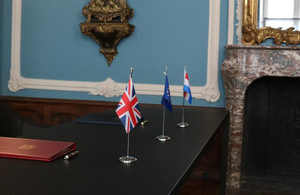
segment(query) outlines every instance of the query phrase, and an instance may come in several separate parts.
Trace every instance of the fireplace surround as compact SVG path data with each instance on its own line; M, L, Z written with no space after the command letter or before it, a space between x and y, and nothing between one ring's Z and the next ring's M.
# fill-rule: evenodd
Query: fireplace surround
M240 190L243 188L242 167L245 167L242 160L247 161L243 157L243 139L245 139L244 130L245 100L247 88L253 83L264 77L289 78L295 78L300 77L300 47L291 46L253 46L233 45L229 45L224 47L226 48L226 56L222 66L222 74L225 87L226 107L230 112L230 120L228 161L226 185L227 191ZM267 171L283 171L270 165Z

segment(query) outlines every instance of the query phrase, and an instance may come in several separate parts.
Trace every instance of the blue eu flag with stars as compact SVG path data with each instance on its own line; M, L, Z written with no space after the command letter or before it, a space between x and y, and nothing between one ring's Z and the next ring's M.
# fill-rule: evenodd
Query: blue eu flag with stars
M169 86L168 79L167 75L165 75L165 85L164 92L161 103L166 108L168 109L171 114L172 112L172 107L171 98Z

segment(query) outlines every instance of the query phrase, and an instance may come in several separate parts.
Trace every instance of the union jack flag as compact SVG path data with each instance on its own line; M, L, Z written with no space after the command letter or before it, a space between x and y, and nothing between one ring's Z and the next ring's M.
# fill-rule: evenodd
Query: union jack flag
M130 78L127 86L124 92L116 110L116 112L118 116L122 122L125 129L126 133L129 133L138 123L141 118L141 114L139 110L139 106L135 91L134 86L132 82L132 78Z

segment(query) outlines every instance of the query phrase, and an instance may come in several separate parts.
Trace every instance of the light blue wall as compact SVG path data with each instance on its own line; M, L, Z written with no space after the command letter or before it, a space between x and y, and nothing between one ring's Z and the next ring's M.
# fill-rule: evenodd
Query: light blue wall
M135 13L133 18L128 21L136 27L132 36L121 41L118 47L119 53L109 68L103 55L99 53L100 47L95 41L81 33L79 24L87 19L81 13L81 8L87 4L90 0L32 0L28 1L23 0L22 11L21 72L22 77L30 78L53 79L76 81L102 81L109 77L118 82L127 83L130 66L134 68L134 83L164 84L163 67L168 66L169 84L174 85L182 85L183 65L187 65L191 85L203 86L206 82L207 64L207 53L209 10L209 0L190 0L186 1L178 0L153 0L149 1L133 0L127 0L130 7L134 9ZM7 84L9 77L10 64L11 12L12 0L2 0L4 9L3 28L3 55L2 88L1 93L6 96L15 96L95 100L108 101L119 101L120 97L114 98L107 98L99 96L92 96L85 92L73 92L27 89L14 92L9 91ZM227 0L221 0L220 46L219 65L220 67L225 55L224 47L227 41L227 18L228 4ZM221 93L220 100L214 103L208 103L203 100L193 100L193 106L225 107L224 90L220 70L219 72L219 86ZM161 96L154 96L138 95L139 102L160 104ZM182 104L182 99L178 97L172 97L173 104Z
M3 65L2 66L3 62L3 1L0 1L0 73L4 72L3 71L2 69ZM0 97L2 94L2 78L0 74Z
M1 95L6 95L5 91L9 90L8 89L8 86L10 66L11 58L10 60L11 52L11 27L12 15L12 11L11 13L12 7L11 0L4 0L3 2L2 0L3 6L3 30L3 34L2 39L3 37L3 44L2 42L3 47L2 54L2 70L1 75L2 73L1 82L2 86L1 91ZM11 94L14 95L18 95L16 94Z

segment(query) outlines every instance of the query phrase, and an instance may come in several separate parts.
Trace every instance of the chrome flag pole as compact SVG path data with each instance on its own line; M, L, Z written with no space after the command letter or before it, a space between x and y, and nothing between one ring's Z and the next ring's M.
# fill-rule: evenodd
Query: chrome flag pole
M183 96L183 100L182 115L182 121L181 122L177 124L177 126L182 128L190 126L189 125L189 124L185 122L184 121L184 117L185 113L184 115L185 107L185 99Z
M163 122L162 131L162 135L157 136L156 139L163 142L171 139L170 137L165 135L165 109L167 108L170 112L171 114L172 110L171 97L170 92L168 80L167 75L167 66L165 69L165 72L163 72L165 76L165 85L164 94L161 103L164 107L163 108Z
M186 70L186 66L184 66L184 77L183 94L183 99L182 116L182 120L181 122L177 124L177 126L182 128L190 126L189 125L189 124L185 122L184 123L185 107L185 100L187 100L191 105L192 101L191 90L189 84L189 80L188 75Z
M126 164L131 163L137 162L137 158L134 157L129 155L130 134L130 132L138 123L141 118L141 114L139 110L139 106L134 87L132 80L133 69L131 67L129 78L129 82L116 110L116 112L118 116L122 122L124 127L127 134L127 152L126 156L119 157L119 161Z

